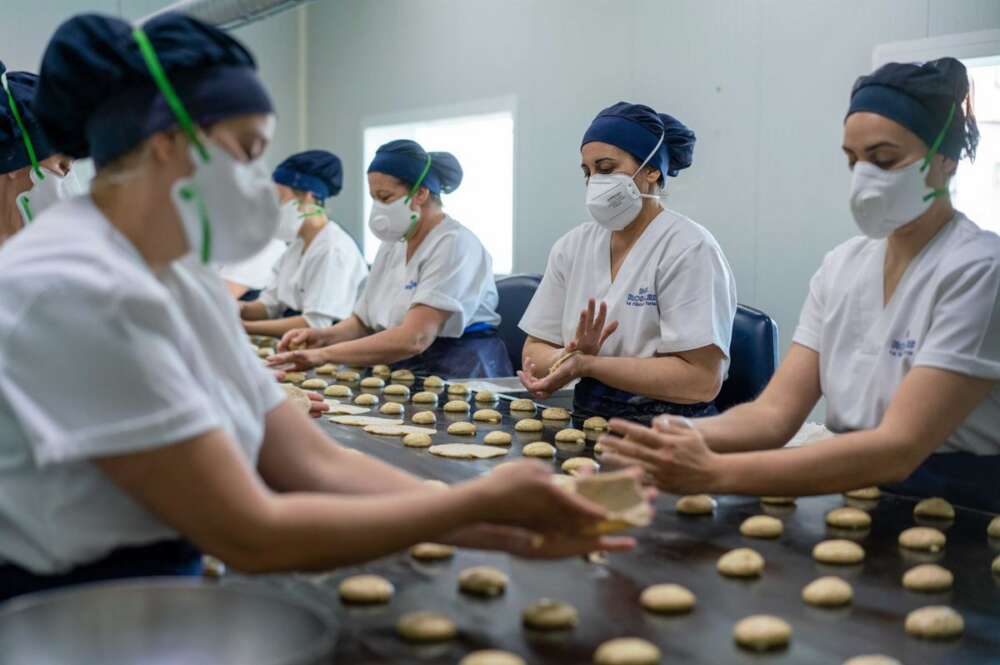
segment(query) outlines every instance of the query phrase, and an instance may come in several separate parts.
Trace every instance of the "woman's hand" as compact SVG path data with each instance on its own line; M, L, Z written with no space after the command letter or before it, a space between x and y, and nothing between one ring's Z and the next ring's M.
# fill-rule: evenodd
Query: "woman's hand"
M617 330L620 323L616 320L605 326L607 318L607 303L602 301L597 310L596 299L590 298L586 309L581 310L575 338L566 347L566 353L577 351L585 355L596 356L609 336Z
M329 410L329 406L325 401L321 394L311 391L304 391L310 400L309 405L309 415L314 418L318 418L323 414Z
M524 368L518 371L518 376L524 386L532 395L535 399L543 400L583 375L583 369L586 358L577 354L567 358L554 372L542 377L536 377L537 366L532 360L527 359Z
M600 441L605 450L601 462L624 466L637 466L643 469L647 480L659 488L672 493L685 494L713 491L719 479L722 456L711 451L700 432L685 418L664 415L656 418L651 428L615 418L609 424L611 431L621 435L605 434Z
M307 350L290 351L275 354L267 358L267 366L278 369L284 371L292 370L297 371L304 371L323 364L326 362L322 349L311 349Z
M456 546L484 550L500 551L523 558L534 559L555 559L585 555L595 551L620 552L631 550L635 545L635 541L632 537L612 536L597 537L553 535L542 537L531 531L515 527L482 524L462 529L446 539L448 543Z
M284 334L278 344L277 350L281 352L320 348L329 345L321 329L305 327L307 328L297 328L290 330Z

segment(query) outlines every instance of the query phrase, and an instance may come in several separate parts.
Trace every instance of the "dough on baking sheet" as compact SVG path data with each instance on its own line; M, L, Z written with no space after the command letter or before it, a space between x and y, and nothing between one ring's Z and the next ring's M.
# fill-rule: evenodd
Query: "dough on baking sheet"
M595 416L586 419L583 424L583 429L593 431L603 431L608 429L608 421L604 418L599 416Z
M372 410L368 407L345 404L335 404L330 406L330 408L327 413L330 415L358 415L368 413Z
M315 369L315 373L318 375L334 375L338 369L335 365L327 363L320 366Z
M722 555L717 562L717 571L723 575L731 577L756 577L760 575L764 568L765 563L763 557L754 550L747 548L737 548Z
M511 444L512 440L512 436L507 432L498 430L487 433L482 442L487 445L495 445L506 446Z
M419 392L413 395L412 400L413 403L422 404L432 404L436 405L438 402L438 397L435 393L423 391L424 392Z
M1000 539L1000 515L992 519L988 525L987 530L987 536L990 538L996 538Z
M449 425L447 429L447 434L462 436L474 436L477 431L476 425L474 423L462 421L463 422L455 422Z
M502 416L499 412L493 409L479 409L473 415L473 419L480 422L497 423L501 422Z
M744 520L741 524L740 529L740 533L746 537L761 538L777 538L783 533L783 523L776 518L766 515L754 515Z
M529 418L518 421L515 425L515 430L518 432L539 432L544 429L544 425L540 420Z
M486 597L495 597L504 593L509 581L507 575L501 571L491 566L474 566L461 571L458 578L459 589L463 592Z
M379 403L379 399L374 395L368 393L364 393L358 395L354 400L354 404L361 406L373 406Z
M534 412L536 409L535 403L531 400L527 399L515 399L511 401L509 409L513 412Z
M905 619L905 628L906 632L917 637L932 639L945 639L957 637L964 631L964 621L961 615L949 606L927 606L911 611Z
M470 653L460 660L458 665L526 665L526 662L519 656L510 652L493 649L481 650Z
M657 646L641 638L625 637L609 640L599 645L594 654L593 659L594 665L657 665L661 660L661 652Z
M305 381L307 377L306 373L302 372L297 372L293 371L291 372L285 372L284 377L282 382L285 383L299 384Z
M551 407L543 410L541 415L543 420L564 421L570 420L570 414L566 409L559 407Z
M384 379L376 376L370 376L361 380L360 385L361 388L374 389L382 389L385 385Z
M440 377L436 375L432 375L423 380L423 386L426 387L435 387L435 388L444 386L444 380Z
M256 348L256 355L260 358L267 358L275 354L275 350L272 348Z
M946 535L939 530L928 527L911 527L900 533L898 540L900 546L909 549L934 552L937 552L944 548L946 541Z
M379 364L372 367L372 375L382 378L389 378L391 375L391 368L387 365L383 364Z
M435 561L449 559L454 556L456 549L454 546L443 544L427 542L414 544L408 551L413 558L424 561Z
M435 424L437 421L437 415L432 411L421 411L414 414L411 419L416 425L422 425Z
M470 410L470 406L468 402L460 400L451 400L446 403L443 408L445 412L456 413L468 413Z
M436 433L437 429L399 424L397 425L368 425L364 427L364 431L373 435L386 436L404 436L410 434L424 434L429 436Z
M571 475L578 475L586 469L596 472L599 468L599 463L592 459L584 457L572 457L565 460L561 465L561 470Z
M487 390L482 390L475 393L475 401L478 403L494 403L498 401L498 397L493 391Z
M348 398L353 396L353 392L350 387L341 385L331 385L324 390L324 395L337 398Z
M360 373L353 370L340 370L335 373L335 377L337 381L346 382L346 383L357 382L360 378Z
M555 438L555 442L566 443L584 443L586 439L586 434L581 430L570 428L563 429L556 433Z
M311 405L311 400L305 390L303 390L291 384L282 384L281 387L284 391L289 401L296 409L305 414L309 414Z
M769 505L795 505L795 497L773 496L763 496L759 498L761 503Z
M851 529L865 529L871 526L871 518L869 514L862 510L852 507L843 507L830 510L825 517L826 524L833 527Z
M522 612L522 623L527 627L538 630L561 630L574 627L578 622L578 612L575 607L568 603L553 599L543 598L528 605Z
M734 628L734 639L742 647L755 651L766 651L787 646L791 636L791 626L781 618L770 615L753 615L738 622Z
M404 398L410 396L410 389L406 386L399 384L390 384L384 388L383 393L384 395L400 397Z
M430 435L421 433L411 433L405 435L402 440L403 446L414 448L426 448L432 446L432 439Z
M805 603L821 607L838 607L851 602L853 598L853 590L850 584L841 578L834 576L825 576L817 579L805 586L802 591L802 598Z
M411 382L415 380L415 376L412 371L405 369L401 369L390 372L390 376L391 380L396 381L402 381Z
M482 445L478 444L456 443L447 443L432 446L428 449L430 453L442 457L457 459L486 459L503 456L507 454L507 448L503 447Z
M849 498L864 500L876 500L880 498L881 494L880 489L875 486L870 486L849 491L844 493L845 496Z
M661 613L681 613L690 611L696 605L696 597L690 590L677 584L655 584L644 589L640 596L640 603L643 608L652 612Z
M329 417L328 420L337 424L359 427L366 427L372 425L393 426L402 425L403 421L400 419L384 418L368 416L350 415L338 415Z
M922 517L935 519L950 520L954 519L955 513L953 506L945 499L938 497L925 499L917 503L913 511L914 517Z
M522 455L527 457L544 458L553 458L556 453L556 449L552 444L542 441L539 441L527 444L522 448Z
M381 576L364 574L345 578L338 587L338 592L342 600L349 603L362 604L382 604L390 601L394 593L394 588L391 582Z
M554 373L566 362L573 357L580 354L580 351L573 351L567 352L564 350L562 354L556 358L556 359L550 366L546 376L550 375Z
M299 387L309 390L325 390L328 386L327 381L319 378L309 378L299 384Z
M1000 554L992 561L991 568L991 572L996 575L1000 575Z
M838 565L849 565L859 563L865 559L864 549L855 542L843 539L833 539L820 542L813 548L812 553L814 559L822 563Z
M447 616L440 613L427 611L409 612L402 616L396 625L397 631L405 640L416 642L433 642L446 641L454 638L457 633L457 628L454 622Z
M394 402L387 402L379 408L380 413L387 415L402 415L405 409L401 404Z
M450 383L447 388L447 395L462 396L466 397L470 395L471 391L466 384L459 383Z
M853 657L843 663L843 665L904 665L896 659L884 655L872 654L862 655Z
M447 483L438 479L426 479L422 482L427 486L433 488L436 490L446 490L450 489L450 485Z
M936 564L920 564L906 571L902 578L902 583L905 588L915 591L926 592L938 592L950 589L953 583L953 574L948 570Z
M705 494L692 495L682 496L677 500L675 508L678 513L688 515L708 515L714 512L716 505L715 499L709 495Z

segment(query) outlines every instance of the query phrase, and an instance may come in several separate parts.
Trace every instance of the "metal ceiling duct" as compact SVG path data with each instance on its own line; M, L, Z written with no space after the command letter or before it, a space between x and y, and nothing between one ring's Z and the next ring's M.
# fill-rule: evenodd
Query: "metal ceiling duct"
M166 12L182 12L222 29L229 30L236 29L307 3L312 0L182 0L171 4L137 21L140 25L152 18Z

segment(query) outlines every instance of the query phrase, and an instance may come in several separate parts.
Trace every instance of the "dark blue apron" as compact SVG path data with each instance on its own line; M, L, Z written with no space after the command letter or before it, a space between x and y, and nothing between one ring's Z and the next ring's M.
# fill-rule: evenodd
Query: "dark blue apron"
M941 497L956 505L1000 514L1000 455L976 455L964 452L931 454L904 482L886 486L886 491L918 497Z
M0 602L24 594L56 588L94 582L125 578L160 576L197 576L201 574L201 553L185 541L175 540L158 542L150 545L118 548L103 558L91 563L81 565L65 573L50 575L39 575L13 564L0 564Z
M435 374L447 378L484 378L513 376L514 372L505 344L498 336L496 328L484 323L480 323L467 327L460 338L438 337L421 355L393 364L392 369L408 369L420 376Z
M718 411L713 403L681 404L661 401L614 388L592 378L586 377L581 379L575 388L573 405L574 415L584 418L592 416L616 417L648 425L658 415L666 414L692 418L697 418L717 415Z

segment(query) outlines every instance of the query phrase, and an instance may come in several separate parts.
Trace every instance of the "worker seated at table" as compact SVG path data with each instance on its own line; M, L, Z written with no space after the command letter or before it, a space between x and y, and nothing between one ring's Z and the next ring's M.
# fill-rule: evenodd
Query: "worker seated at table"
M292 155L281 163L272 174L278 192L281 208L276 239L289 244L275 266L267 286L256 301L240 303L240 313L246 333L280 337L290 330L302 327L324 328L351 315L359 290L368 273L368 268L355 241L335 222L328 218L324 206L326 199L339 193L342 185L342 169L340 159L332 153L322 150L311 150Z
M386 364L420 374L437 374L451 378L513 376L507 349L496 333L500 318L496 311L498 299L490 255L474 233L444 212L440 196L454 191L462 181L462 169L456 158L448 152L428 152L412 140L394 140L380 147L368 169L368 182L373 204L368 226L382 242L352 316L331 327L297 329L286 334L279 345L279 352L269 360L273 366L293 365L300 370L327 363L363 366Z
M259 251L274 235L280 206L262 158L274 130L274 109L248 51L228 34L179 13L165 13L136 29L121 19L90 14L72 18L57 29L44 54L37 98L41 121L55 150L76 158L93 157L97 171L91 194L58 203L0 248L0 359L0 598L71 583L125 576L197 573L201 551L216 556L235 569L252 572L319 570L375 559L421 541L450 542L535 557L550 557L632 547L631 539L578 536L608 514L600 506L556 488L543 465L520 462L443 491L371 457L343 449L291 403L246 343L234 303L212 263L240 261Z
M525 387L541 400L576 379L573 410L580 415L616 416L646 422L663 412L697 417L715 413L714 401L728 370L730 340L737 302L734 276L721 249L710 231L662 205L668 177L673 178L692 163L695 134L677 119L643 105L620 102L600 112L584 134L581 149L583 175L586 181L586 204L593 220L570 231L552 247L544 277L519 325L528 336L523 349L524 369L519 375Z
M830 251L812 279L790 352L759 399L718 416L688 423L676 418L658 420L651 429L615 422L613 427L628 438L608 437L608 460L640 465L667 491L796 496L829 493L873 485L916 496L940 496L961 505L1000 513L1000 315L1000 236L982 229L952 206L948 185L962 156L974 157L979 135L971 109L967 71L957 59L947 58L923 64L890 63L855 82L845 122L842 145L852 172L849 206L861 234ZM826 402L826 425L839 435L823 442L792 449L780 449L795 433L822 396Z

